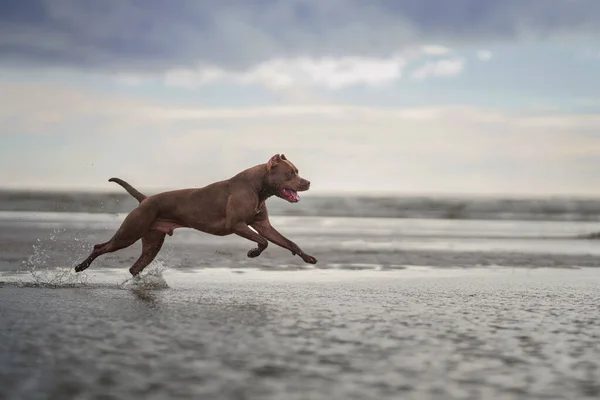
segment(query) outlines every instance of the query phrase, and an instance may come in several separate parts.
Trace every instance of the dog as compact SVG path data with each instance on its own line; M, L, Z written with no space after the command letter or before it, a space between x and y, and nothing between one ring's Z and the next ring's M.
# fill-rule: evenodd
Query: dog
M152 262L160 250L167 235L172 236L176 228L190 228L213 235L224 236L235 234L256 243L257 247L250 250L246 255L251 258L257 257L268 247L268 241L291 251L292 255L298 255L305 263L316 264L317 259L307 254L296 244L279 233L270 223L265 201L274 195L291 203L297 203L300 199L298 192L308 191L311 182L300 177L297 167L286 158L284 154L276 154L266 163L249 168L226 180L216 182L201 188L183 189L159 193L151 196L145 196L126 182L118 178L108 179L122 187L139 202L138 207L130 212L112 238L107 242L95 245L90 255L74 268L77 273L86 270L97 257L131 246L140 239L142 240L142 254L128 271L135 277L140 274L146 266Z

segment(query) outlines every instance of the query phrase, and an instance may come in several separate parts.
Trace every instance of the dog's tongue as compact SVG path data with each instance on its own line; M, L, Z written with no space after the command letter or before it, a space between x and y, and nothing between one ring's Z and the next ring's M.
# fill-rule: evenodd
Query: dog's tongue
M289 200L296 202L300 201L300 197L296 191L289 189L284 189L284 193L289 197Z
M291 192L291 196L297 203L300 199L300 198L299 194L295 191L292 190Z

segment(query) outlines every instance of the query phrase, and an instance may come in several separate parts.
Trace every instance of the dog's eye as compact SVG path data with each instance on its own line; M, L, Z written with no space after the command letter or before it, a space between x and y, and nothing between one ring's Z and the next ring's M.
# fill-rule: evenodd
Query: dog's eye
M288 171L286 175L288 175L286 176L290 178L294 176L294 172L292 171L289 171L289 173Z

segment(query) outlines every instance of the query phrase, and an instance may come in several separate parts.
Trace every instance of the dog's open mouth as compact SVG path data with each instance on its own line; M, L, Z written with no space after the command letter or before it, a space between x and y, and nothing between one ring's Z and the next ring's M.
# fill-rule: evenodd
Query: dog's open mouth
M281 197L290 202L293 203L300 201L300 196L299 196L297 191L287 188L285 188L281 190Z

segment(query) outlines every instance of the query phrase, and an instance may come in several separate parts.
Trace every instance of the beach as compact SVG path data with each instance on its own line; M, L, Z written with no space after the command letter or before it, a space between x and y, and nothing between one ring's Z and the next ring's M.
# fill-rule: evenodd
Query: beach
M306 264L286 251L271 245L257 260L245 257L252 244L238 237L215 237L188 230L178 230L139 280L130 280L127 270L140 253L139 245L98 259L84 274L74 274L71 267L87 255L92 245L110 237L123 218L123 214L1 212L0 223L0 399L127 399L131 398L290 399L548 399L591 399L600 396L600 271L597 267L598 242L581 238L600 229L596 222L524 221L482 221L367 218L273 217L273 225L320 261L315 267Z
M600 44L600 0L458 1L416 0L227 0L141 1L1 0L0 27L0 400L600 400Z

